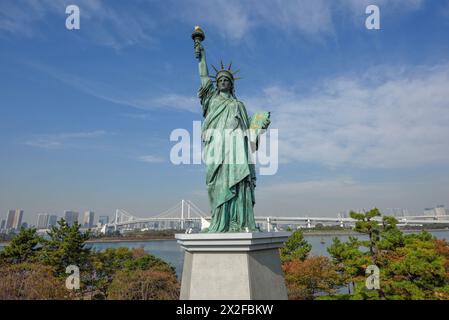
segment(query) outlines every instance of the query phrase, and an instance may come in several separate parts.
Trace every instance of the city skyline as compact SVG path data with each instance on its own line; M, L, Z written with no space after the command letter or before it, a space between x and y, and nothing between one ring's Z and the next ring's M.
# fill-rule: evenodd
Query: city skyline
M0 68L4 76L0 78L0 115L3 124L0 128L0 214L4 219L10 208L24 209L23 220L35 222L37 213L62 213L70 208L82 215L87 210L112 217L116 208L122 208L138 216L150 216L162 212L181 199L190 199L207 213L209 209L203 165L173 165L169 160L172 130L182 128L192 132L192 121L202 121L201 107L196 95L199 84L197 64L193 54L191 32L196 24L205 30L209 65L233 62L243 78L236 83L236 93L251 112L268 109L272 116L271 128L279 128L279 170L274 176L257 176L255 214L259 216L304 214L329 216L355 208L407 208L412 213L421 213L425 208L449 203L449 113L447 108L449 80L449 48L447 44L449 3L425 0L331 1L313 0L273 2L264 0L202 2L197 0L123 3L119 1L75 1L81 9L81 30L67 30L65 7L72 2L63 0L26 2L6 0L0 2ZM367 4L379 4L382 29L366 30ZM201 16L196 10L201 5Z
M28 225L39 229L46 229L56 224L57 221L61 218L66 218L67 213L76 214L76 221L80 224L82 228L90 228L95 227L99 224L103 225L114 219L114 217L110 215L99 215L97 219L95 212L90 210L84 211L83 216L83 220L79 223L79 211L65 210L62 215L43 213L36 213L36 224L28 223ZM397 217L406 216L422 215L435 216L442 216L449 215L449 208L446 208L445 205L440 204L433 207L424 208L421 212L410 213L407 208L385 208L384 211L380 210L383 214ZM370 208L357 208L336 213L334 216L349 217L349 211L362 212L370 211ZM17 209L12 209L8 212L14 212L21 211L23 215L23 210ZM6 228L6 221L0 214L0 221L5 223ZM148 218L151 216L142 216L139 218ZM303 214L297 214L297 216L306 216ZM42 226L39 222L42 216ZM90 222L86 226L86 220ZM5 227L0 227L1 231ZM71 224L73 222L69 221L67 222Z

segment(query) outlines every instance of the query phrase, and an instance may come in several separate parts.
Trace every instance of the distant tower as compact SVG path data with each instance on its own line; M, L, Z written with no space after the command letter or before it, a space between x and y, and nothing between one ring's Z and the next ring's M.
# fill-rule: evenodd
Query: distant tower
M76 223L74 222L78 222L79 214L78 212L74 211L70 211L66 210L65 212L64 210L64 218L67 223L70 226L72 226Z
M22 227L22 220L24 211L19 209L16 209L14 223L13 225L14 229L18 230L19 229Z
M99 222L102 226L109 223L109 216L99 216Z
M435 211L434 208L425 208L424 211L424 215L427 216L433 216L435 215Z
M36 229L47 229L49 217L49 214L43 213L42 214L38 214L37 223Z
M435 211L435 215L438 216L444 216L446 215L446 211L444 205L439 205L433 210Z
M58 218L57 215L50 215L48 219L47 229L48 228L49 228L56 225L57 223Z
M12 229L19 230L22 224L23 210L19 209L14 209L16 210L9 210L8 213L6 223L6 229Z
M86 228L92 228L94 224L94 212L92 211L85 211L84 214L83 223L83 227Z
M13 228L13 224L14 220L15 210L9 210L7 215L6 224L6 229L11 229Z

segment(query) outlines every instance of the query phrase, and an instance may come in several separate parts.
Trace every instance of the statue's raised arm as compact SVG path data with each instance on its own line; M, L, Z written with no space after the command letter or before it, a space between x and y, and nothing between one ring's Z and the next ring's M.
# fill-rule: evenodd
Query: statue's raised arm
M202 29L198 26L196 26L192 34L192 38L194 42L195 53L195 57L199 60L199 73L202 85L205 85L209 77L205 54L205 51L201 43L205 38L205 35Z

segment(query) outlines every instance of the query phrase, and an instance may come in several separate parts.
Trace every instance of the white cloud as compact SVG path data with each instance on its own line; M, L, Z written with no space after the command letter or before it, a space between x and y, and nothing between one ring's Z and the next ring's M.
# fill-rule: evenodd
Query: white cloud
M256 188L256 215L299 216L336 216L338 212L367 209L377 207L384 213L390 213L392 208L408 209L413 214L421 213L424 207L434 206L447 200L448 189L445 177L440 179L424 179L418 182L405 184L401 181L367 182L358 181L350 177L341 176L312 180L275 183L271 185L261 185Z
M191 0L183 2L182 16L178 17L192 24L199 24L216 29L222 36L231 40L238 40L242 38L254 29L262 27L286 31L298 31L304 34L313 35L331 32L333 28L332 23L330 7L327 1L323 0L250 0L245 1L231 0L215 0L211 1Z
M76 3L81 9L82 25L81 30L88 24L89 31L87 35L98 44L119 48L143 42L151 42L152 38L149 30L155 30L156 24L166 20L183 20L193 24L205 24L213 27L224 37L233 40L242 38L256 27L264 26L272 28L286 30L293 29L309 34L331 31L332 27L330 8L326 0L269 0L250 0L246 1L226 0L200 1L202 0L178 1L171 1L171 12L165 9L166 16L155 16L153 12L143 12L132 6L127 6L125 11L116 8L106 1L96 0L80 0ZM63 22L65 7L73 2L68 0L50 0L18 1L4 0L0 5L0 13L3 18L0 22L0 29L7 32L20 34L30 37L40 33L36 25L51 15L60 15Z
M344 12L355 18L365 15L365 8L371 4L376 4L389 11L382 11L382 16L385 12L391 15L400 15L420 8L425 0L380 0L376 1L366 0L343 0L339 1L319 0L247 0L243 1L235 0L212 0L208 1L196 0L183 1L182 15L176 17L192 24L199 24L216 29L222 36L231 40L240 40L256 29L267 28L282 31L278 34L287 33L293 33L309 37L309 39L319 40L324 36L334 35L334 19L336 15Z
M151 99L147 101L142 101L142 105L156 106L159 108L170 108L198 113L200 109L199 102L198 98L193 95L187 96L176 94L168 94L157 98Z
M258 188L260 192L273 194L296 195L300 194L304 195L309 194L315 194L319 193L322 195L326 192L325 196L329 196L336 197L336 190L338 190L338 196L342 196L341 192L354 195L354 193L367 188L356 181L348 177L344 177L339 179L327 180L315 180L295 182L280 183Z
M401 11L403 12L407 11L420 9L423 4L424 4L424 0L375 0L377 1L369 0L343 0L338 2L350 8L354 13L365 14L365 8L370 5L376 5L380 7L383 13L389 13ZM384 8L389 11L384 12L383 10Z
M56 149L60 148L65 147L70 143L74 141L87 140L102 137L108 134L107 132L102 130L96 130L98 131L85 132L65 133L49 134L35 135L30 139L24 142L24 144L34 147L42 148L47 149Z
M138 160L143 162L150 163L160 163L164 162L164 159L161 157L153 155L145 155L138 157Z
M136 44L152 45L157 29L167 23L182 21L195 25L200 24L213 29L222 36L231 40L240 40L256 29L267 28L280 31L279 34L290 33L306 36L317 41L325 36L334 34L334 15L345 12L356 17L364 15L366 6L373 3L368 0L343 0L339 1L317 0L213 0L206 1L200 0L166 0L163 5L149 4L154 5L153 10L127 3L126 8L121 4L113 4L109 1L97 0L79 0L75 2L81 8L81 29L89 28L83 35L95 43L117 49ZM70 0L1 0L0 5L0 31L32 37L38 35L43 36L36 25L51 17L60 16L62 29L64 25L65 7L74 2ZM396 15L419 9L425 0L378 0L374 3L386 8L381 12Z
M150 114L148 113L122 113L118 115L127 118L141 120L147 120L150 116Z
M154 29L155 25L152 19L143 11L131 6L127 6L125 10L112 6L108 1L96 0L79 0L75 2L70 0L2 0L0 4L0 31L12 34L20 34L27 37L44 36L38 24L42 24L46 19L55 19L56 16L61 22L61 30L65 29L65 20L68 15L65 13L65 9L68 5L75 4L80 8L81 30L76 32L83 32L83 37L86 37L97 44L112 47L116 49L120 49L127 46L137 44L151 44L153 40L150 30Z
M0 31L11 33L18 33L30 37L36 34L37 32L34 28L35 22L42 20L45 14L42 10L40 10L39 6L35 7L32 2L28 4L18 1L2 1L0 4Z
M246 105L252 108L272 110L272 128L279 128L280 162L302 162L320 164L331 167L348 165L363 168L406 168L438 164L447 164L449 160L449 82L449 64L431 67L401 68L397 66L391 66L368 70L366 74L341 77L330 79L313 88L309 95L302 95L293 88L283 88L276 86L266 89L261 97L247 99Z
M329 1L323 0L304 0L300 1L294 0L276 0L274 1L252 1L251 5L248 10L254 10L256 15L255 19L261 24L266 24L274 28L278 28L282 30L290 30L299 31L302 33L312 35L320 33L328 33L332 31L333 27L331 9L329 5Z
M191 1L186 1L182 4L183 8L175 14L180 18L188 21L193 24L207 24L216 27L223 37L228 37L231 39L239 39L249 30L250 26L249 16L243 1L227 0L204 1L196 0ZM179 1L175 3L179 6Z
M127 92L120 88L116 88L111 85L95 81L90 80L43 65L31 62L27 62L26 64L40 71L45 73L54 78L87 94L92 96L112 103L143 110L170 109L180 111L185 111L197 113L200 108L199 101L195 95L167 94L156 96L145 96L140 94Z
M233 40L242 38L254 28L264 27L287 31L292 30L299 31L308 34L316 34L322 32L327 32L332 29L332 22L330 8L327 1L323 0L256 0L241 1L233 0L219 0L209 1L193 0L184 2L183 18L188 20L192 23L203 23L215 27L223 36Z
M309 94L302 94L294 87L289 88L277 86L266 88L259 97L242 98L250 110L265 109L272 111L272 128L279 128L279 162L302 162L320 164L331 167L342 166L354 166L362 168L406 168L436 164L446 164L449 160L449 90L449 65L415 67L383 66L370 69L364 74L342 76L325 80L311 88ZM152 110L160 108L193 112L198 112L199 103L196 97L192 95L169 94L151 97L137 97L125 92L121 93L105 85L38 66L42 70L56 78L89 94L104 100L131 107L146 110Z

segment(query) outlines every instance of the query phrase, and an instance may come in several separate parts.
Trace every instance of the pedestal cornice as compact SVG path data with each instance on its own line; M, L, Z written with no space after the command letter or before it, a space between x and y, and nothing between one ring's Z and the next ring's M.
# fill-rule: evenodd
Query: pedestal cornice
M186 234L176 234L175 237L182 248L189 252L203 252L210 251L215 252L250 251L280 248L290 235L292 233L286 232L255 232L253 233L208 233Z

